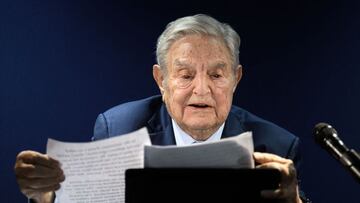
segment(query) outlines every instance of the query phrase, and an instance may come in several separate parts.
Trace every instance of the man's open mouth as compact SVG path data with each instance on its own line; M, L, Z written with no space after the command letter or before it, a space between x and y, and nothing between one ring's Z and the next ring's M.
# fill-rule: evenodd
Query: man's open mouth
M211 107L209 105L205 104L190 104L189 106L197 108L204 108Z

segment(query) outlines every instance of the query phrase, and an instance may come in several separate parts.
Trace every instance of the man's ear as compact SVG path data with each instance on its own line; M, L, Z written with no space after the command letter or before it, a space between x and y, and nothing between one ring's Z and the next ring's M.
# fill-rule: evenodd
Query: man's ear
M161 68L158 64L154 64L156 65L153 65L153 77L157 84L159 88L162 95L163 95L164 91L164 86L163 88L164 80L164 74Z
M235 81L236 79L235 85L233 89L233 92L235 92L237 86L241 79L243 74L242 71L242 65L239 64L235 71Z

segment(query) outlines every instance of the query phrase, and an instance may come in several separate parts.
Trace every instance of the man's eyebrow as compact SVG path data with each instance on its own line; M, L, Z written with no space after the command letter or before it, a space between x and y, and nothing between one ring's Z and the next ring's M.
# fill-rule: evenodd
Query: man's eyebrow
M174 62L174 67L177 68L192 68L193 66L194 65L188 62L189 61L179 59L175 59ZM213 69L219 69L217 68L223 69L227 67L227 63L226 63L222 61L218 61L220 62L216 62L209 65L210 68Z
M224 62L218 62L213 64L209 67L214 68L221 68L222 69L226 67L228 65Z
M174 62L174 66L177 67L192 67L192 64L188 62L183 60L175 59Z

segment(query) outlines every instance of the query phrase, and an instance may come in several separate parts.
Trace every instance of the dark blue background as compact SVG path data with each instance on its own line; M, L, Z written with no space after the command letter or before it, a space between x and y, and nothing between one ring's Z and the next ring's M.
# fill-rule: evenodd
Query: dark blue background
M66 141L89 141L97 114L120 103L157 94L158 90L151 76L152 66L155 61L155 47L157 38L168 22L183 16L198 13L206 13L233 26L242 37L240 60L244 67L244 76L236 93L234 103L293 132L301 138L303 155L302 182L303 189L314 202L337 202L360 203L359 186L342 166L314 143L311 132L315 124L321 121L329 122L338 130L343 141L350 147L359 151L358 117L360 113L360 64L359 60L360 46L360 18L359 5L350 1L258 1L231 1L209 2L165 1L157 3L150 1L88 1L6 0L0 2L0 123L1 151L0 190L2 202L26 202L25 198L18 189L13 172L14 161L17 153L26 149L44 152L47 138L49 137Z

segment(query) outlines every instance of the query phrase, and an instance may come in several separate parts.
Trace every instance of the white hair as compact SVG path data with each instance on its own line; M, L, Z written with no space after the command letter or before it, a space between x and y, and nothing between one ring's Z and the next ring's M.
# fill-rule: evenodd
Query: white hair
M162 68L166 67L166 61L167 53L172 44L176 41L182 38L187 35L196 34L213 36L222 40L228 49L232 58L232 63L234 70L239 64L239 56L240 38L238 34L234 31L232 27L227 24L222 23L211 17L207 15L201 14L196 14L198 15L189 16L181 18L169 23L166 27L162 34L158 37L156 52L157 62Z

